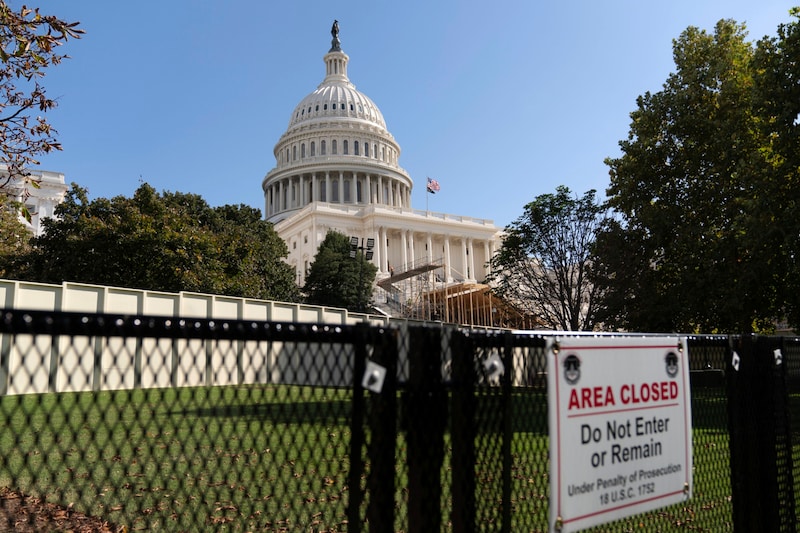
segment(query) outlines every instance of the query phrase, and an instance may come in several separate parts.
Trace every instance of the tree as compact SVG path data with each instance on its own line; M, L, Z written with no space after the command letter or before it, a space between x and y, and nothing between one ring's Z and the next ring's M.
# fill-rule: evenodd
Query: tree
M8 277L8 272L9 265L13 263L14 258L27 252L29 248L29 243L31 235L26 226L19 221L17 213L17 206L13 205L11 201L0 194L0 278Z
M647 331L732 332L768 331L784 311L787 287L785 280L791 269L792 252L785 241L789 232L796 241L797 225L778 215L797 199L797 133L794 132L795 172L775 172L780 158L773 149L778 139L790 136L776 132L773 123L780 114L785 125L788 110L799 111L797 82L766 63L763 50L773 40L763 39L756 48L746 40L745 26L724 19L716 24L713 35L690 26L673 44L676 71L669 76L661 91L638 97L627 140L620 142L622 157L607 159L611 178L608 203L618 215L599 236L597 249L598 283L606 284L608 309L605 322L620 327ZM766 111L758 81L766 75L772 76L771 87L789 84L794 89L778 97L777 108Z
M581 197L573 196L568 187L559 186L554 194L542 194L525 206L523 215L509 225L499 251L491 260L491 274L489 280L499 295L526 312L539 318L546 328L565 330L592 330L597 324L596 317L600 301L597 287L591 283L590 272L592 267L591 253L596 233L605 217L603 208L596 198L596 191L590 190Z
M749 199L751 217L747 229L750 247L768 249L769 254L762 257L762 261L768 261L772 268L771 279L777 285L775 306L779 317L785 318L797 329L800 325L800 222L800 111L800 64L797 60L800 55L800 8L793 8L790 12L795 21L778 26L777 36L760 40L754 56L754 113L758 118L758 133L761 139L760 152L763 157L763 171L757 175L761 178L753 189Z
M365 258L362 250L357 250L355 257L351 257L350 238L336 231L329 231L321 244L309 269L304 288L307 302L315 305L343 307L352 311L365 312L368 306L372 287L378 268Z
M161 195L144 183L131 198L119 196L109 200L104 198L88 201L86 191L73 184L64 202L56 210L58 218L45 220L45 234L33 239L31 252L18 257L11 273L15 278L59 283L65 280L164 291L192 291L254 298L299 301L299 292L293 280L293 271L283 260L289 251L268 222L261 220L259 211L247 206L227 206L212 208L199 195L167 192Z
M84 31L76 26L80 23L63 21L54 16L41 14L38 9L31 9L24 6L17 11L12 10L5 1L0 1L0 162L7 166L7 175L0 177L0 191L12 185L24 192L14 191L13 196L24 196L28 185L36 187L36 182L27 173L26 168L38 163L37 156L61 148L55 137L56 132L41 114L56 107L57 101L48 97L40 81L45 75L47 68L59 64L68 55L57 53L57 49L71 38L80 38ZM22 205L23 213L30 216Z

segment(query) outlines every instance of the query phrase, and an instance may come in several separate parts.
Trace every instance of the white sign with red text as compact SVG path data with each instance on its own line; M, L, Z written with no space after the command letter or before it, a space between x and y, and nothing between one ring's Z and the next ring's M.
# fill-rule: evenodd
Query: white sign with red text
M688 356L685 337L575 337L553 338L547 352L551 475L550 530L563 533L575 531L683 501L692 496L692 443Z

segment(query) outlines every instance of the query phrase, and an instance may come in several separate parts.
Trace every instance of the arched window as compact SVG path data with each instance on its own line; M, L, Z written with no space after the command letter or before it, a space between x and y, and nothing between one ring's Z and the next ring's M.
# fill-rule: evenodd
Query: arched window
M301 146L301 158L305 158L306 156L306 147L305 143L302 143Z
M376 160L378 157L378 149L377 144L373 144L373 156Z
M322 139L320 149L321 147L321 155L326 155L326 141Z
M287 162L288 163L290 159L289 150L289 148L287 148L285 154L285 162Z
M293 160L296 160L297 158L297 145L293 146Z
M337 142L336 140L332 140L332 154L337 154Z
M385 147L382 147L381 150L381 160L385 160L386 159L385 154Z
M354 155L359 155L359 143L360 142L356 141L354 143Z
M345 140L343 142L343 154L346 155L348 154L348 142L349 141Z
M365 157L369 157L369 146L367 142L365 142L364 145L364 155Z
M310 154L312 157L316 155L315 142L312 141L310 144Z

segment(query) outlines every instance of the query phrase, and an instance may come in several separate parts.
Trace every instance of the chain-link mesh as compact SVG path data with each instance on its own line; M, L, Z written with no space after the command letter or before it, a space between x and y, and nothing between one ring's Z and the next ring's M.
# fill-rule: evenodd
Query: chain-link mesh
M786 383L788 394L788 416L792 447L792 476L794 500L794 509L795 517L800 517L800 468L800 338L787 338L784 345L784 356L786 376Z
M375 531L548 531L549 455L546 335L525 333L469 331L432 325L340 326L6 311L0 324L0 531ZM690 501L595 528L599 531L725 531L733 529L732 444L730 425L749 410L752 399L731 384L732 338L720 336L689 337L693 441L694 492ZM788 394L773 393L775 427L786 434L774 441L776 478L783 495L797 494L800 462L794 455L800 426L800 340L783 339L784 367L768 379L785 380ZM797 515L797 500L785 503ZM783 409L789 426L778 424Z
M135 319L83 316L49 316L37 313L4 313L7 334L2 335L2 369L13 369L0 405L0 486L4 487L0 508L0 530L27 531L73 530L73 522L96 524L97 530L232 531L346 531L351 520L362 521L367 503L354 496L365 490L364 441L362 422L354 418L354 369L357 352L367 355L366 338L355 328L163 319ZM358 490L350 490L354 471Z

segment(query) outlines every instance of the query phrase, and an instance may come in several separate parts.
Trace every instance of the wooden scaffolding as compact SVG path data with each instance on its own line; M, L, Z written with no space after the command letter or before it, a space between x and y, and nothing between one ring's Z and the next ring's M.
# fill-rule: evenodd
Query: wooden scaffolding
M439 321L464 325L517 329L537 329L540 325L535 318L522 312L506 301L494 294L489 285L477 283L459 282L445 282L442 260L421 261L398 270L378 282L378 286L384 291L384 299L390 315L409 319Z

